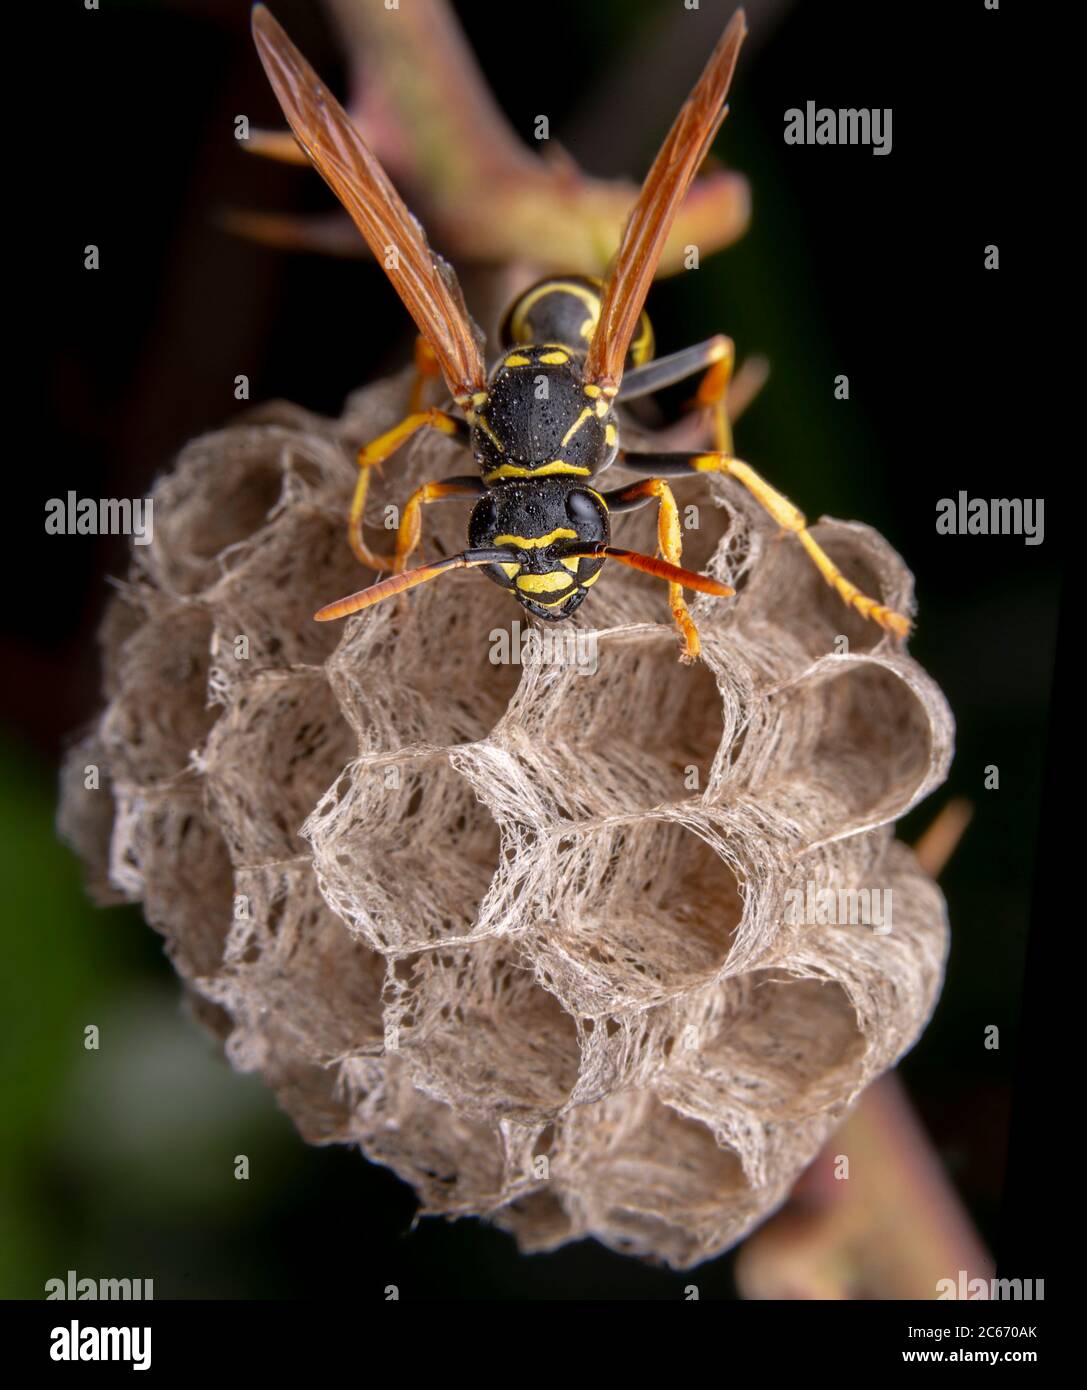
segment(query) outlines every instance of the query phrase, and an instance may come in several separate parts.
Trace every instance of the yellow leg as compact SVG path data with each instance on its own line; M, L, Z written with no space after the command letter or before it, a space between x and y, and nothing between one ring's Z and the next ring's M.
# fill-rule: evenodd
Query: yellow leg
M416 373L409 400L409 411L415 414L423 409L423 397L427 381L440 378L441 370L433 350L425 338L417 337L414 350L414 362Z
M725 403L729 422L734 424L748 408L762 389L769 377L769 365L767 359L757 355L746 358L734 373L728 387L728 391ZM723 451L731 453L731 449Z
M658 500L658 546L661 555L668 563L679 567L682 556L682 532L677 505L670 486L662 478L652 478L608 493L605 498L610 511L621 511L634 507L651 498ZM680 584L668 582L669 603L673 619L684 641L684 646L680 658L682 662L689 663L698 659L701 653L700 638L683 596L683 588Z
M715 453L691 456L690 465L695 471L721 472L735 478L745 486L782 528L796 534L807 553L825 580L839 595L846 604L900 638L908 636L912 625L908 618L868 597L846 578L808 531L805 517L793 503L769 484L749 465L741 460Z
M765 384L769 374L767 359L757 356L748 358L736 369L734 345L730 339L723 337L724 355L708 369L701 381L691 405L695 410L712 411L714 442L715 450L731 455L734 449L732 424L748 407Z
M697 409L712 411L715 448L723 453L731 455L733 448L732 426L727 411L727 395L732 380L735 363L735 348L731 339L724 338L725 352L720 359L711 365L701 380L692 405Z
M395 564L395 557L384 556L370 550L363 539L363 518L369 483L369 470L385 461L409 438L421 428L432 428L448 435L467 438L467 427L464 422L438 409L430 409L411 414L393 428L361 448L357 456L359 474L349 513L348 536L350 547L360 562L376 570L392 569Z
M467 477L449 479L442 482L429 482L422 485L412 494L404 510L398 530L393 570L397 575L406 569L407 563L420 542L422 525L421 510L424 505L433 501L453 496L465 496L478 497L486 491L486 487L479 479Z

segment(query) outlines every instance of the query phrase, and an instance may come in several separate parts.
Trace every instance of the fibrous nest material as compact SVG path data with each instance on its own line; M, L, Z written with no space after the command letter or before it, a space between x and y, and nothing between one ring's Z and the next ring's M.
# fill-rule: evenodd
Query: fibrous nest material
M524 637L523 610L477 573L457 573L338 625L312 622L315 608L370 581L347 548L344 521L358 446L404 414L408 382L400 377L357 394L339 422L277 404L189 445L154 492L154 543L139 548L102 628L106 709L66 761L60 827L85 860L99 898L143 902L197 1011L237 1069L261 1072L309 1142L351 1142L414 1185L425 1213L486 1215L535 1252L590 1234L614 1249L685 1268L727 1249L777 1205L865 1085L913 1045L935 1004L947 945L944 900L893 832L893 822L945 777L952 724L941 692L905 652L838 602L792 539L781 536L737 484L702 474L681 495L689 519L684 560L737 587L736 599L696 598L705 661L681 666L663 584L612 564L573 622L581 644L549 649ZM823 520L814 532L857 584L902 611L910 606L911 579L898 556L867 526ZM445 438L420 437L375 480L368 516L380 522L421 480L465 471L463 455ZM891 931L808 920L795 905L823 889L891 891ZM464 508L448 503L425 513L429 554L463 547ZM653 550L654 519L649 508L620 520L620 545Z

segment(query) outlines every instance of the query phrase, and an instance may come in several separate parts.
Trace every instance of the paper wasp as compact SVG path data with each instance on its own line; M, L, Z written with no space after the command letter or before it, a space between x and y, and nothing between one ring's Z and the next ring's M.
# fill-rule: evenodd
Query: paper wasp
M733 590L709 577L682 569L680 516L667 478L715 471L738 479L784 529L795 533L822 575L848 604L900 637L909 633L909 620L859 592L815 541L798 509L733 454L724 400L733 365L733 345L724 335L667 357L653 360L652 332L643 307L676 213L727 112L725 101L746 27L742 10L733 16L661 147L627 223L612 269L603 285L582 277L550 278L521 296L506 318L506 348L488 376L481 341L451 267L432 252L420 227L346 113L262 4L253 9L252 28L260 59L298 143L349 212L422 334L415 358L421 377L442 375L463 418L444 410L414 408L401 423L359 450L359 476L349 518L349 541L360 562L393 575L318 611L318 621L344 617L458 568L477 567L512 593L527 611L546 621L564 621L580 606L609 557L668 582L671 613L683 639L682 660L691 661L701 652L698 634L683 597L684 588L727 597ZM417 488L403 511L393 557L377 556L365 545L362 526L369 472L422 427L440 431L471 448L481 476L458 476ZM623 450L615 405L652 392L703 371L697 403L714 411L714 451L651 453ZM466 550L415 569L405 568L421 537L421 508L448 496L474 499ZM656 500L660 558L611 546L610 516ZM616 458L648 478L602 494L592 483Z

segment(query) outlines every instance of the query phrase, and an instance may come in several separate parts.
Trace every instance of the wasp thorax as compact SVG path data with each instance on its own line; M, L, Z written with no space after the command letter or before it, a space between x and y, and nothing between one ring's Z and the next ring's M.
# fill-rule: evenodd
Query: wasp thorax
M469 416L473 429L473 447L487 482L530 476L589 477L612 461L618 445L617 426L609 403L596 387L583 383L578 360L561 344L543 344L515 348L501 357L492 374L486 397Z

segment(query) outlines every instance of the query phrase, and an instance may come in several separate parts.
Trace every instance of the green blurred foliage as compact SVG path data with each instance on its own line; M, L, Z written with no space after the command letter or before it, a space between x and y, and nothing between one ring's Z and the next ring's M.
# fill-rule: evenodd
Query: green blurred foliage
M89 1277L158 1277L157 1296L179 1295L183 1289L163 1287L164 1270L180 1275L204 1239L197 1234L245 1226L266 1215L292 1168L294 1136L257 1079L231 1074L194 1023L184 1016L174 975L136 909L95 910L84 893L75 857L54 836L55 791L49 769L31 761L5 742L0 747L0 878L5 885L6 967L2 982L4 1099L0 1195L0 1296L42 1297L45 1281L72 1268ZM249 1182L234 1179L234 1155L245 1153L254 1160ZM85 1046L91 1026L98 1029L98 1048ZM237 1291L235 1270L219 1292Z

